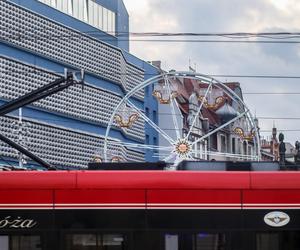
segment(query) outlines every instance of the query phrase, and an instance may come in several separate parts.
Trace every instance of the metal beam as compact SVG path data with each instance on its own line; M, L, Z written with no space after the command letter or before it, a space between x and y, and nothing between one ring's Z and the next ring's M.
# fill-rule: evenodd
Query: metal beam
M38 163L42 166L49 170L56 170L56 167L53 166L48 163L32 153L22 146L18 144L6 137L0 133L0 140L6 143L17 150L33 160Z
M1 106L0 109L0 115L2 116L7 114L19 108L32 103L46 97L58 92L78 82L73 81L73 75L72 73L68 73L66 77L59 78L52 82L44 86L24 95Z

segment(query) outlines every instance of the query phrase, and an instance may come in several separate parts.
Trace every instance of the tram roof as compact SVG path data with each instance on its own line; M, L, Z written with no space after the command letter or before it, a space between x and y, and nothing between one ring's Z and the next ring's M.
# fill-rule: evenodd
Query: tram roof
M254 172L246 171L4 171L0 173L0 190L21 189L42 189L135 189L225 189L227 190L234 189L300 189L300 172L296 171L252 171Z

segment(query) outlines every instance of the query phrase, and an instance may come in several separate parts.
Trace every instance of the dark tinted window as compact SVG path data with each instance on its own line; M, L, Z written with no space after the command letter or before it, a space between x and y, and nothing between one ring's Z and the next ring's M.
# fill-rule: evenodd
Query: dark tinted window
M41 240L40 236L36 236L32 235L33 236L10 236L10 250L42 250L41 244Z
M124 250L124 237L123 235L115 234L70 234L66 236L66 250Z
M256 236L256 250L293 250L300 249L300 232L294 231L288 232L290 231L284 231L286 232L262 233L257 233Z
M184 233L186 234L165 234L165 250L217 250L221 250L225 249L225 235L223 234L210 234L204 233L190 234Z

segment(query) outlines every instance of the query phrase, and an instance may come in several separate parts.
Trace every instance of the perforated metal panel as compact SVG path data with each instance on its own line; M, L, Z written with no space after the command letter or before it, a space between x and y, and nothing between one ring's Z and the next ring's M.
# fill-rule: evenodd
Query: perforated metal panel
M34 103L34 105L45 109L88 121L100 123L106 126L111 116L114 108L120 102L121 97L112 93L96 88L87 85L82 92L81 86L73 86L64 91ZM60 76L32 66L21 63L4 57L0 57L0 67L1 71L0 82L0 98L11 99L16 98L48 83L60 77ZM141 119L133 128L126 131L128 134L139 140L144 140L144 122Z
M37 14L9 2L0 0L0 41L14 45L70 65L80 68L121 85L127 92L144 80L144 71L126 62L121 51L98 40L59 24ZM99 137L47 125L28 122L30 132L28 148L53 164L58 164L66 166L87 166L96 149L102 146L102 139ZM120 97L110 92L90 86L85 87L83 93L80 86L74 86L65 91L46 98L33 104L38 107L89 122L107 124L114 106L120 101ZM56 79L59 75L7 58L0 57L0 98L9 100L20 96ZM114 147L110 146L110 150L118 152L123 159L139 161L144 160L144 154L128 150L122 147ZM141 141L145 140L144 131L144 122L140 120L130 129L122 129L125 133ZM13 123L14 119L8 118L0 118L0 131L16 140ZM5 144L0 143L2 156L17 157L16 152ZM144 94L142 90L135 96L143 100Z
M56 127L34 122L26 121L21 125L26 128L28 132L26 138L28 139L25 146L31 151L53 165L70 167L87 167L88 162L90 162L95 154L95 152L99 150L99 148L103 148L103 138ZM16 119L4 117L0 117L0 133L2 133L14 141L19 141L16 132L15 134ZM124 160L137 161L144 161L144 154L139 152L132 151L120 146L111 146L108 147L111 152L118 152L118 156ZM0 142L1 155L4 156L16 158L17 156L17 152L6 144Z
M127 63L119 49L112 47L98 40L54 22L46 18L29 11L9 2L4 1L0 1L0 40L31 50L35 52L96 74L102 77L110 80L123 86L125 90L129 90L138 83L142 82L144 78L144 74L143 70L137 68ZM141 91L136 97L143 98L145 94Z

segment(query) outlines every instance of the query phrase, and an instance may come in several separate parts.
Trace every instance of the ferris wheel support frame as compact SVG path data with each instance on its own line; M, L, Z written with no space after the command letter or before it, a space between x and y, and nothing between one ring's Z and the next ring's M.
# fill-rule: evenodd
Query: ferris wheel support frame
M142 116L145 122L149 122L152 127L166 139L168 140L170 144L174 144L174 140L171 138L150 119L143 114L131 101L130 103L130 98L137 92L148 86L161 80L163 80L166 85L167 82L167 87L170 93L170 85L168 81L168 77L187 77L190 79L198 80L207 83L209 86L205 94L205 98L213 84L219 84L224 92L230 96L236 98L232 100L236 102L245 110L241 114L215 129L208 134L203 136L197 140L191 143L193 145L198 142L202 141L209 136L232 123L245 115L254 130L255 134L254 138L254 150L257 154L257 161L261 161L261 151L260 140L257 127L252 114L251 114L250 110L242 99L232 90L227 86L218 80L208 75L198 73L182 72L178 72L167 72L153 77L147 80L136 86L126 94L114 109L109 121L106 131L104 141L104 161L107 162L107 158L108 144L109 133L112 127L114 122L114 118L118 111L121 106L126 102ZM200 113L204 103L204 100L202 100L200 105L196 116L193 121L191 128L189 130L187 135L189 135ZM173 100L170 100L173 108L174 110L174 105ZM154 144L152 148L160 148ZM188 139L188 136L184 137ZM169 148L167 147L161 147L164 148Z

